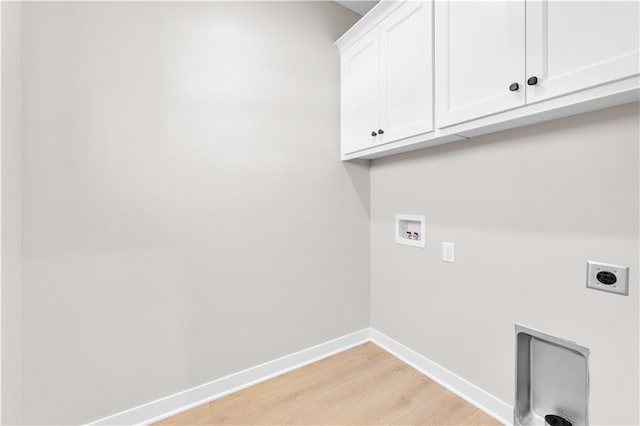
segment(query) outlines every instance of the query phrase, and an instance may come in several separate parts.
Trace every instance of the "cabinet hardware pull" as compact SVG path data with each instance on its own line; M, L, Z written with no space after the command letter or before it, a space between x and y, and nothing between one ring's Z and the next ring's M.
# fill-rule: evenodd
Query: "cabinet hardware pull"
M384 133L383 129L379 129L378 132L379 135L385 134Z
M519 85L516 81L509 86L509 90L513 92L518 91L519 89Z
M531 86L537 85L538 81L538 78L536 76L532 76L527 80L527 84Z
M371 134L371 136L377 136L377 133L374 131L372 131Z

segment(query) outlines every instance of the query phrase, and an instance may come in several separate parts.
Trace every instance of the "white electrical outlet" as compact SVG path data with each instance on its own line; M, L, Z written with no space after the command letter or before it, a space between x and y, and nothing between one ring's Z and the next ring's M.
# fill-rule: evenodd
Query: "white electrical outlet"
M442 261L453 263L455 262L455 244L450 242L443 242L442 245Z

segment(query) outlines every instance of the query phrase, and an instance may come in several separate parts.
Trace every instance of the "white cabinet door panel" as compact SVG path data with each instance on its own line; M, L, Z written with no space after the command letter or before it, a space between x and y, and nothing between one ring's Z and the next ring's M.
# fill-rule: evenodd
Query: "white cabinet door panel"
M398 140L433 130L433 49L432 2L407 1L400 6L380 24L380 68L381 72L380 91L380 127L385 133L378 138L380 143Z
M524 105L525 99L525 3L519 0L485 1L474 2L470 1L445 0L436 2L436 89L437 103L436 122L439 128L478 118ZM516 92L508 89L512 83L518 83L519 88Z
M378 32L374 31L364 37L344 52L342 63L342 133L343 151L347 153L373 146L377 138L370 133L378 128L379 94Z
M635 1L560 1L532 0L527 2L527 78L534 76L538 77L538 84L534 86L527 86L527 103L534 102L608 83L639 74L639 52L640 40L639 3Z

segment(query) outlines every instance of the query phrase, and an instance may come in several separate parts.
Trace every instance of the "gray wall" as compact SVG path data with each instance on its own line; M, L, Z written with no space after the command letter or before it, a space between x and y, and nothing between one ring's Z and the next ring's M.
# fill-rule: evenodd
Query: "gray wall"
M638 104L632 104L482 137L465 142L373 161L371 169L371 276L372 326L513 405L514 381L514 322L583 344L591 349L591 424L638 424L639 294L638 282L639 124ZM595 260L631 266L631 292L628 298L585 289L586 260ZM427 221L425 250L394 244L394 213L425 214ZM441 262L441 241L456 243L456 264Z
M339 55L333 43L359 16L332 2L290 3L27 3L23 5L23 75L24 125L23 146L24 292L24 420L30 423L83 423L179 391L369 326L369 164L342 164L339 159Z
M513 322L518 322L591 347L592 419L594 424L637 424L638 379L638 105L628 105L372 162L370 183L367 163L339 163L338 53L332 43L359 17L334 3L25 3L22 10L23 148L19 147L20 123L20 91L3 89L2 192L3 421L10 424L19 419L21 306L24 310L24 420L28 423L84 423L368 326L371 299L371 325L506 401L513 404ZM631 297L621 297L584 289L586 259L631 265ZM414 213L427 215L427 248L423 250L393 244L393 214ZM3 79L20 82L20 67L6 68L7 56L19 65L19 18L6 25L8 6L3 2ZM440 242L456 242L456 264L441 263ZM20 205L23 209L23 301L20 294ZM589 198L603 192L614 207L609 209Z
M21 4L16 2L3 2L0 4L2 17L1 25L2 83L2 129L0 149L1 163L1 255L1 299L2 373L2 424L20 423L22 366L22 343L21 256L21 72Z

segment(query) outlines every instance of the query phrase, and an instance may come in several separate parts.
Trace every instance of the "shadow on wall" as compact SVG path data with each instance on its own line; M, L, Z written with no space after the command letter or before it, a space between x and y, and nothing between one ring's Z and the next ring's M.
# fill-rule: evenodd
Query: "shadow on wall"
M628 195L637 192L638 180L638 145L629 146L629 140L638 140L638 128L635 136L616 137L615 131L630 120L639 121L639 104L634 103L534 125L504 131L409 153L373 160L372 185L380 185L401 207L403 198L419 200L428 205L450 205L446 215L430 215L427 220L433 225L484 228L565 234L584 234L585 230L608 236L638 234L638 208L629 210ZM401 181L407 184L400 187L385 182L385 173L402 176ZM595 194L606 196L607 202L596 202ZM576 129L580 129L580 136L576 138ZM461 210L452 206L465 206ZM468 214L469 209L473 210L473 215Z
M370 183L369 179L370 169L370 160L352 160L347 162L342 162L343 166L350 178L353 188L357 194L364 210L369 218L370 216Z

